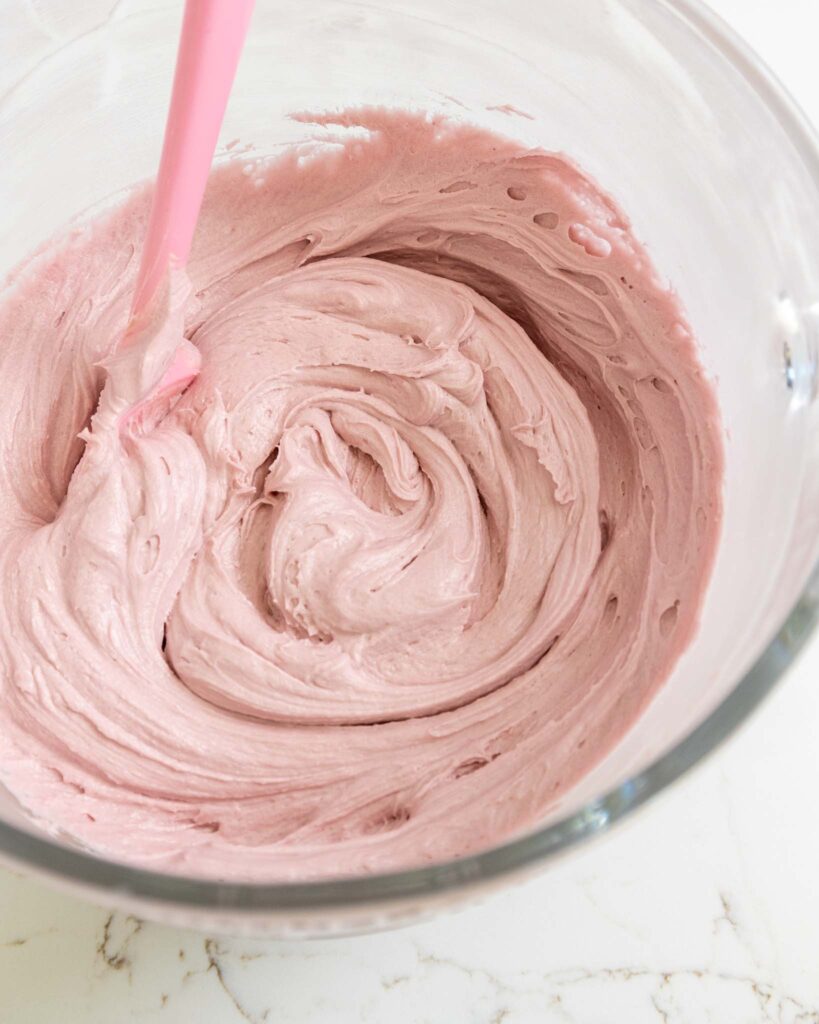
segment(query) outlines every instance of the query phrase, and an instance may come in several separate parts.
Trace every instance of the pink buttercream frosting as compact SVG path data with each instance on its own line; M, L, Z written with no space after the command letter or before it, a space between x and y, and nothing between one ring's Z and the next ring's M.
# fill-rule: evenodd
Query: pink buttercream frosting
M0 580L0 778L39 823L116 857L171 870L238 878L309 878L419 865L479 850L533 825L616 743L651 698L692 636L718 536L722 448L716 404L677 299L660 281L617 205L568 160L465 126L413 115L363 110L322 120L316 140L269 160L229 163L212 174L187 275L176 274L136 341L121 349L150 195L145 187L43 248L12 275L0 302ZM155 395L156 385L181 350L199 374L179 398Z

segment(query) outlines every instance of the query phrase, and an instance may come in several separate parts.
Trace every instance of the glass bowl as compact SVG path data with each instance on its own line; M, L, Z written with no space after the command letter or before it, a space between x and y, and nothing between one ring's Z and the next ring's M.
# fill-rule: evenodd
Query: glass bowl
M292 936L333 934L392 926L432 914L533 872L631 813L716 747L761 701L810 635L819 614L819 403L816 398L819 326L819 148L804 118L758 60L698 0L507 0L501 17L495 0L413 0L376 0L372 2L260 0L221 138L222 155L236 138L263 154L304 137L305 126L287 118L291 112L376 104L432 110L476 122L534 145L568 153L617 198L681 297L717 386L726 430L725 519L721 544L698 636L652 704L618 746L533 831L471 857L400 873L297 884L230 884L141 870L102 858L36 829L8 794L0 793L0 859L95 900L155 919L214 931ZM0 271L4 272L72 218L156 171L181 15L179 0L90 0L79 8L66 0L11 5L10 29L0 39L0 66L14 79L0 99Z

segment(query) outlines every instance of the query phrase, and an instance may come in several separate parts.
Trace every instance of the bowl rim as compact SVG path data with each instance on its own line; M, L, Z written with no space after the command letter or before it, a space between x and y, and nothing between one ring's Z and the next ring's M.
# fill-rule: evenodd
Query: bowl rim
M819 561L810 573L803 591L766 647L725 698L677 744L638 773L551 824L482 852L429 866L388 873L301 882L228 882L153 871L125 864L82 849L73 849L0 820L0 861L61 883L155 906L238 913L249 916L319 912L323 909L364 907L436 897L486 885L546 866L549 860L622 821L711 753L747 719L791 666L819 623ZM819 188L819 137L805 114L757 54L702 0L660 0L661 5L685 22L737 70L775 116Z

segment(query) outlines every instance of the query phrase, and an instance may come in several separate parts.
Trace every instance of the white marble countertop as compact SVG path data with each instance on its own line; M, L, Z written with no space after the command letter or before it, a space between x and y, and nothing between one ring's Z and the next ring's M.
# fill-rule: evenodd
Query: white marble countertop
M23 877L0 871L0 1023L9 1024L113 1024L135 1021L195 1024L363 1024L367 1022L457 1024L819 1024L819 816L816 811L819 645L816 641L747 727L702 767L608 837L580 851L538 879L459 914L391 934L301 944L223 939L151 925L59 895ZM819 121L819 68L815 58L819 24L817 0L713 0L713 4L765 57L815 120Z

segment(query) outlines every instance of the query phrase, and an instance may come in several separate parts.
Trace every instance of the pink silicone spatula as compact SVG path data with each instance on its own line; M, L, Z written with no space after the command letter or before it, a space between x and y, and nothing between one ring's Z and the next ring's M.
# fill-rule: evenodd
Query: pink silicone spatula
M254 0L186 0L172 92L156 186L131 309L130 326L121 345L127 346L136 334L135 330L171 267L183 268L187 261L219 132L252 12ZM198 359L192 359L191 350L181 347L158 387L163 393L180 390L198 372Z

